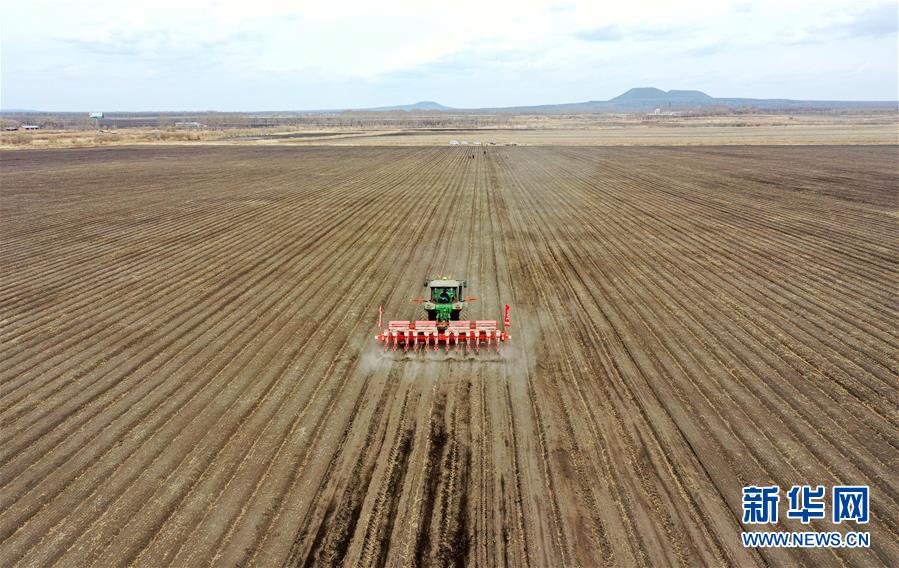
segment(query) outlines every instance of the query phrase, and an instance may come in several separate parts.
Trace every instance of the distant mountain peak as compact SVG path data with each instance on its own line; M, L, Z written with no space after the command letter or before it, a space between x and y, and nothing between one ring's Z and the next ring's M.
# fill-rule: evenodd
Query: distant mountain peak
M412 108L421 109L426 109L441 110L449 108L434 101L420 101L410 105Z
M660 89L653 87L639 87L637 88L632 88L620 95L610 100L615 101L653 99L662 98L666 97L667 93Z
M629 101L643 101L652 100L657 101L694 100L710 100L713 98L703 92L696 90L674 90L666 91L653 87L641 87L630 89L624 93L609 100L618 102Z
M362 109L368 111L443 111L454 110L450 107L447 107L434 101L420 101L413 104L399 105Z
M669 90L667 94L670 98L682 99L686 98L696 100L713 100L713 97L699 90Z
M629 90L609 100L593 100L582 102L511 107L504 107L496 109L474 109L486 111L537 113L642 113L653 112L657 109L667 112L689 112L696 109L713 107L720 108L737 108L741 107L782 110L797 109L827 109L850 108L893 109L897 107L897 101L838 101L816 100L760 99L726 97L713 97L699 90L678 90L674 89L667 91L653 87L637 87Z

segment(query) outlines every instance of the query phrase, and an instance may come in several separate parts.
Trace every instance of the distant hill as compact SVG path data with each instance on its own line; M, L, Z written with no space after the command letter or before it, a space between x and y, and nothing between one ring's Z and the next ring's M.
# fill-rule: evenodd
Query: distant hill
M684 107L710 106L715 104L716 99L698 90L671 90L667 92L660 89L650 87L648 88L633 88L618 96L606 101L595 101L594 105L609 107L618 110L651 110L655 108L662 108L675 106Z
M629 102L650 103L665 103L675 101L706 102L711 102L716 99L698 90L673 90L666 92L660 89L649 87L651 88L633 88L622 94L605 102L610 103L625 103Z
M897 101L845 101L731 98L717 98L697 90L675 90L665 91L652 87L641 87L631 89L620 95L605 101L596 100L583 102L488 109L477 109L483 111L505 112L564 113L611 112L650 112L657 108L664 111L691 110L718 107L722 108L751 107L767 110L865 108L897 108Z
M421 101L413 104L382 107L359 109L366 111L382 112L391 111L447 111L456 110L433 101Z
M594 100L581 102L526 106L504 107L489 107L473 109L461 109L448 107L432 101L423 101L414 104L362 109L368 111L448 111L481 112L546 113L640 112L652 112L655 108L666 112L694 110L702 108L726 108L749 107L767 110L776 110L868 108L897 108L897 101L852 101L728 98L713 97L699 90L672 90L666 91L653 87L639 87L631 89L609 100Z

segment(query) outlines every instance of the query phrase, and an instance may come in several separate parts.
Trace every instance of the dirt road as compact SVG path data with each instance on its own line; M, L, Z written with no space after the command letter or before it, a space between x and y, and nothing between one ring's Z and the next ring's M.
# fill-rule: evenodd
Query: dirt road
M490 148L486 155L463 148L157 147L3 152L0 306L0 565L199 565L634 565L899 565L899 375L897 322L897 204L896 147ZM872 493L871 548L852 550L746 550L740 542L743 485L870 484ZM422 280L434 274L466 278L475 301L470 318L499 319L504 302L513 305L512 345L499 358L425 353L396 360L373 347L378 305L392 318L414 318ZM851 530L858 527L814 521L808 526L783 522L787 530Z

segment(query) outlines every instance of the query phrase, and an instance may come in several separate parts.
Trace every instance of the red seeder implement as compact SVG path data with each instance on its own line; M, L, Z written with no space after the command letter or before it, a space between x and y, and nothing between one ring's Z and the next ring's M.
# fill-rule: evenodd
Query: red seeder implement
M498 349L500 344L511 339L504 329L500 329L496 320L456 321L440 322L424 320L420 321L396 320L388 322L388 326L375 337L386 349L420 350L439 349L442 345L447 351L452 347L478 351L482 347ZM509 306L506 306L503 324L503 328L509 327ZM379 316L382 311L379 307Z

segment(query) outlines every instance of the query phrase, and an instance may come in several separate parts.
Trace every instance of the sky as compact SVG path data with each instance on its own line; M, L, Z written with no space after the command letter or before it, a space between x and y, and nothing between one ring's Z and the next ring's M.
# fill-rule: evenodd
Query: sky
M190 0L119 1L1 0L0 5L0 108L63 111L216 110L231 111L365 108L433 100L452 107L475 108L606 100L634 87L701 90L713 96L839 100L897 100L897 0L823 0L547 2L522 0L380 1Z

